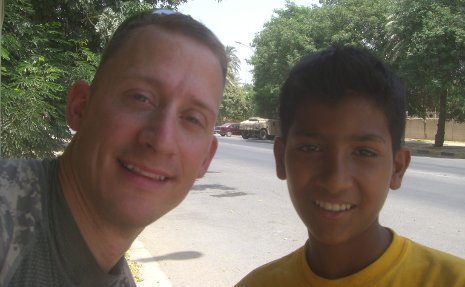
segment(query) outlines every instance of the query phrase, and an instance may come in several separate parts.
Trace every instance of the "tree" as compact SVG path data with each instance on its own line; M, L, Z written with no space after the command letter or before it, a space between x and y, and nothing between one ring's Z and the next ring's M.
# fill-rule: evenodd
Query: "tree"
M452 1L444 0L386 0L321 0L320 6L300 7L288 2L285 9L276 11L274 16L255 37L254 42L256 52L251 61L254 68L255 92L255 100L260 115L272 116L276 114L277 100L280 87L293 64L302 56L336 44L358 46L368 48L395 68L406 85L408 96L409 114L424 117L432 113L440 114L435 146L442 146L444 139L444 128L446 119L465 120L465 33L465 0Z
M224 95L222 103L220 107L219 118L221 122L232 121L241 121L251 115L252 107L251 102L247 96L247 94L243 87L239 85L233 85L228 83L225 87Z
M240 60L236 54L236 48L232 46L227 46L225 47L226 57L227 55L228 68L227 81L230 83L235 83L239 80L237 76L239 72L240 68Z
M5 8L5 20L3 24L1 55L2 60L1 81L1 156L8 158L41 158L53 156L54 152L61 150L71 136L64 118L64 110L67 88L77 79L92 80L102 49L112 32L126 16L141 10L158 6L174 7L188 0L143 1L135 0L128 1L84 0L71 1L63 0L9 0Z
M284 9L275 11L275 16L265 25L263 30L255 37L253 43L256 48L256 52L250 61L254 67L255 90L256 94L255 99L260 116L276 117L277 111L277 101L280 87L292 66L303 56L336 44L345 45L362 46L376 51L383 46L386 40L383 30L388 18L392 1L340 0L341 1L320 1L321 6L303 7L288 2Z
M2 31L4 16L4 1L2 0L0 0L0 43L1 41L2 35ZM2 124L1 119L1 90L0 92L0 131L1 129ZM1 42L0 45L0 70L1 68L1 47ZM1 155L1 139L0 141L0 157ZM0 74L0 84L1 82L1 72Z
M317 20L324 24L318 24L312 23L312 25L317 25L325 27L321 31L325 33L322 37L327 39L321 43L325 46L319 48L325 48L332 44L359 46L369 49L376 53L382 51L384 46L391 40L386 37L385 27L389 20L396 0L332 0L330 1L321 1L323 6L316 8L318 16Z
M230 121L238 121L250 115L251 108L251 104L244 89L240 84L238 79L238 75L240 68L240 61L236 54L236 49L231 46L226 46L225 49L228 62L228 70L223 100L219 112L219 119L221 122Z
M1 128L2 152L3 157L27 157L31 158L52 156L54 151L60 150L65 141L70 137L64 118L64 108L66 88L70 83L69 75L74 74L88 80L86 71L88 66L92 66L97 57L86 46L86 41L78 39L68 39L60 37L61 27L58 22L42 23L34 23L32 19L35 12L31 3L24 0L8 1L2 39L2 124Z
M434 146L443 146L445 130L445 123L447 119L463 119L464 104L465 76L465 1L438 1L434 0L414 1L401 0L396 7L393 16L393 21L388 27L388 32L394 40L393 54L392 61L398 69L408 88L410 99L410 113L423 116L429 111L436 111L439 115L438 126Z
M275 11L276 15L268 22L264 25L264 29L256 35L253 41L255 52L250 61L253 66L254 84L256 111L258 116L276 118L277 112L277 102L280 86L294 63L305 53L316 51L316 43L309 35L310 22L314 16L310 8L297 6L291 3L287 3L285 9Z

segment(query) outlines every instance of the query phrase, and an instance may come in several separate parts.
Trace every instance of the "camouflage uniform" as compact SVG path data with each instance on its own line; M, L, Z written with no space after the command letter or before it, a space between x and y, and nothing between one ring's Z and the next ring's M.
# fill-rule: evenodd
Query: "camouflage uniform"
M39 161L34 160L12 161L0 161L0 286L128 286L135 286L126 262L123 257L109 273L101 271L81 235L64 199L58 179L58 159Z

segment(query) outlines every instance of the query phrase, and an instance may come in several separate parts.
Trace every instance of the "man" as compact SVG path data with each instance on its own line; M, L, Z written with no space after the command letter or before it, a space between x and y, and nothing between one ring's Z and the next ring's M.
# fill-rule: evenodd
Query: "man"
M46 161L5 161L0 163L0 227L2 231L0 247L0 286L135 286L123 256L133 241L143 229L179 204L185 197L196 179L204 175L216 151L218 141L212 133L224 87L227 64L223 46L210 30L188 16L163 10L138 14L128 19L118 28L105 51L95 77L91 85L81 81L76 82L69 91L66 113L67 123L77 133L60 158Z

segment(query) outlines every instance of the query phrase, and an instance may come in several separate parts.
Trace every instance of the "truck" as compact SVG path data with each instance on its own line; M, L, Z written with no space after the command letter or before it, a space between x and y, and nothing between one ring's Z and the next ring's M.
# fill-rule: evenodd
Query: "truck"
M273 139L274 137L279 135L280 131L279 121L277 120L258 117L252 117L244 121L240 122L240 132L243 139L253 138L257 138L262 140L269 139Z

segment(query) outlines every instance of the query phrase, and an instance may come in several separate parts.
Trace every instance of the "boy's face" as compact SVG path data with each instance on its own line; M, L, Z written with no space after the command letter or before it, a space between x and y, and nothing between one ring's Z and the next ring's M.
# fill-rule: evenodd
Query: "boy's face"
M376 229L379 225L378 216L390 188L395 189L400 187L402 178L411 157L408 150L402 149L393 155L391 138L385 114L371 102L356 94L352 94L335 105L329 105L313 100L304 101L296 111L295 120L290 129L286 142L279 138L276 140L274 149L277 168L277 174L280 179L286 179L292 202L299 215L308 228L310 238L326 244L339 244Z
M68 106L68 122L77 132L72 150L75 173L86 203L102 217L118 224L142 227L152 222L179 204L188 192L196 178L203 176L216 150L217 141L212 133L223 88L223 80L220 64L217 58L208 48L188 37L149 26L137 29L119 50L105 64L93 90L83 83L76 84L70 92Z

